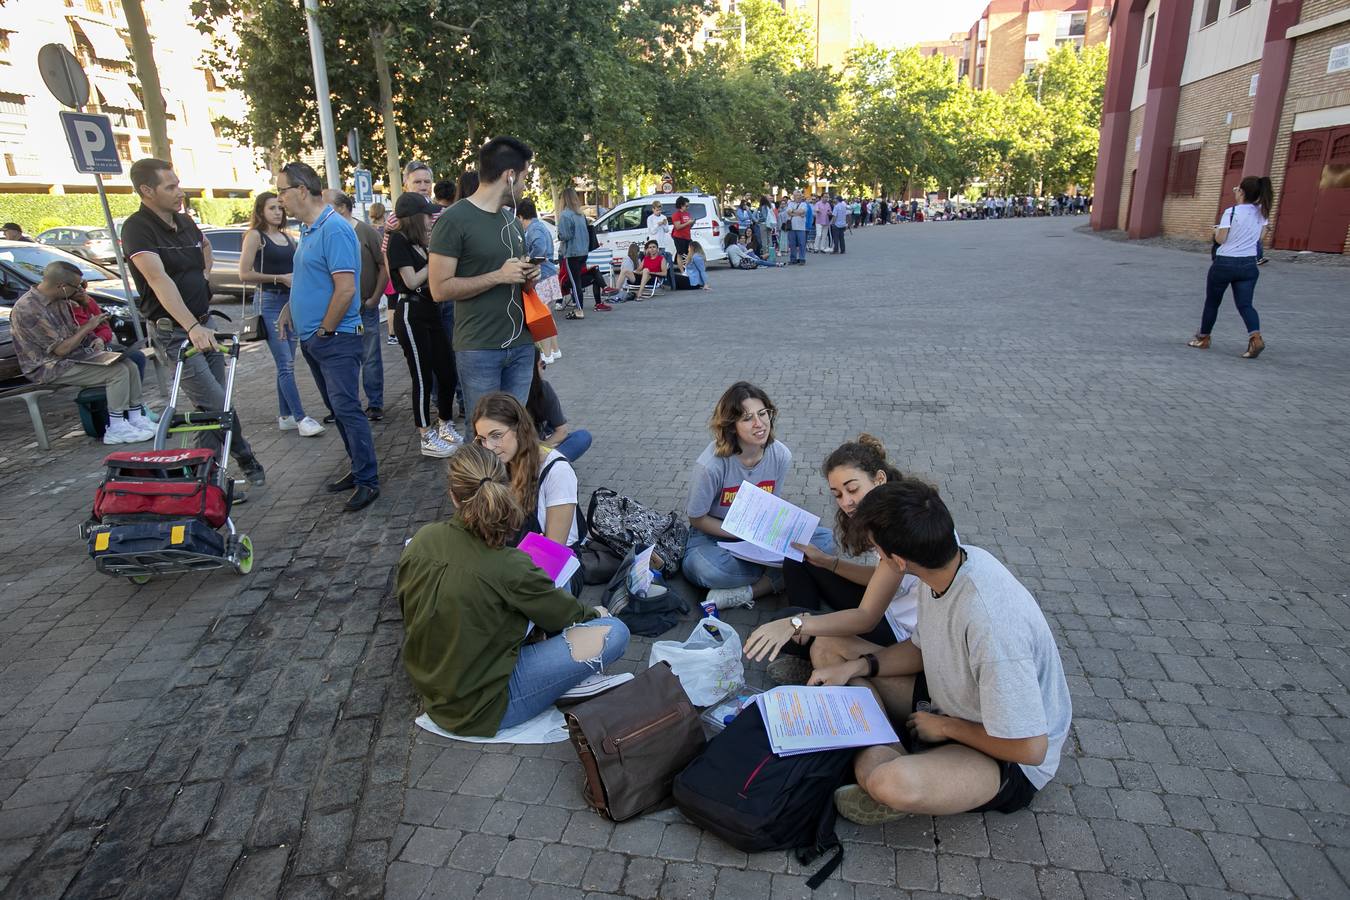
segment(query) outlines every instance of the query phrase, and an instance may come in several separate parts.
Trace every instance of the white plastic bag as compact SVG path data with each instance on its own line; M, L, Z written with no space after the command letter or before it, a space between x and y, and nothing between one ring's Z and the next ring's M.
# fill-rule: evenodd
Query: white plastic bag
M653 644L648 666L664 661L668 662L694 706L711 706L744 685L744 672L741 637L732 625L714 617L707 617L698 623L688 639L683 642L660 641Z

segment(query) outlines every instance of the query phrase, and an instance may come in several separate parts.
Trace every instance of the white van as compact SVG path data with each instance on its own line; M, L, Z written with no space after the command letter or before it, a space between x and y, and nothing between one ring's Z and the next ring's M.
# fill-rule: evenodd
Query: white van
M717 198L699 192L658 194L624 201L610 210L594 224L600 247L610 251L616 268L632 242L640 246L648 239L647 222L653 201L661 201L663 214L668 218L674 213L676 200L682 196L689 200L688 210L693 218L692 239L702 244L708 264L727 258L722 243L726 233L726 225L721 219Z

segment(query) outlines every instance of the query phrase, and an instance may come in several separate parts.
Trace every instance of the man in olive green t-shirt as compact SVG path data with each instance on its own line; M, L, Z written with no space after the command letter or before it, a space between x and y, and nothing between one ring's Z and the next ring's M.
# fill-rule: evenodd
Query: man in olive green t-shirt
M524 255L524 239L513 211L523 191L533 150L515 138L501 137L488 142L479 151L480 186L476 192L445 210L436 220L429 243L429 287L434 301L456 303L453 342L456 366L464 395L466 415L471 421L477 401L485 394L504 390L525 404L534 371L533 340L526 326L522 289L538 277L538 266L530 265Z

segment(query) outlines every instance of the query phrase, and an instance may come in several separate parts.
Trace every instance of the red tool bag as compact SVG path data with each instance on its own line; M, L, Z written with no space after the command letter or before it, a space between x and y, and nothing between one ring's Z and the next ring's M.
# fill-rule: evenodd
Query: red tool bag
M105 457L106 475L96 494L92 517L100 522L110 519L132 519L197 517L217 529L224 524L229 512L229 499L218 483L217 463L213 451L206 449L181 449L115 452Z

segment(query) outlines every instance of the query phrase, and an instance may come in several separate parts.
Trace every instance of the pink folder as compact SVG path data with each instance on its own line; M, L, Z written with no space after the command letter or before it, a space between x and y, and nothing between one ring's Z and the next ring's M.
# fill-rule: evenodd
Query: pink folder
M538 533L528 533L517 548L526 553L538 567L544 571L554 582L555 586L564 587L580 567L580 562L570 549L549 539Z

